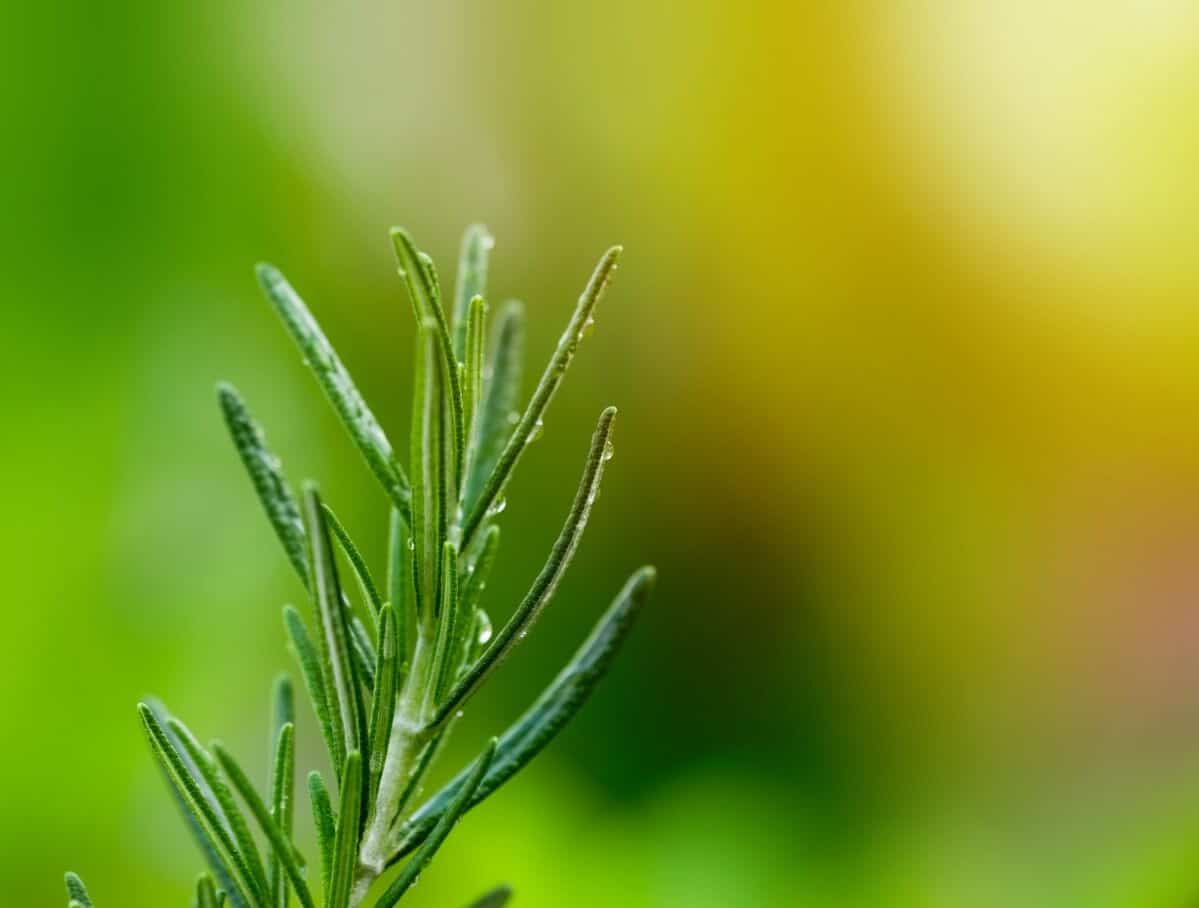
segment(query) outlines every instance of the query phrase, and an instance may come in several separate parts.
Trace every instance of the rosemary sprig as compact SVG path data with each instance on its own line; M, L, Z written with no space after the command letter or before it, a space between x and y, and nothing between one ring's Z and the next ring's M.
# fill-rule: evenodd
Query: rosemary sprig
M399 266L417 320L413 414L407 471L308 308L276 268L259 265L258 279L390 502L386 571L374 575L363 552L311 482L297 499L241 396L225 383L216 392L226 426L270 524L312 604L310 626L294 607L284 606L284 625L331 762L336 800L316 769L306 775L318 846L321 908L355 908L366 903L386 868L403 865L374 901L375 908L391 908L409 891L463 815L491 795L533 758L579 710L609 666L655 582L652 567L636 571L571 660L524 714L434 795L416 804L427 773L438 758L464 704L521 641L551 599L581 539L611 453L615 408L604 409L591 441L579 486L558 538L528 592L493 636L484 593L498 550L504 490L592 322L595 307L617 265L619 246L602 256L527 406L517 415L523 356L523 310L517 302L502 307L488 349L486 279L493 241L485 227L474 225L465 234L448 316L434 263L402 229L391 231ZM271 758L264 796L224 745L202 746L184 724L153 702L138 705L151 748L209 869L196 880L191 903L199 908L287 908L294 897L303 908L318 906L305 860L293 841L296 733L293 687L284 677L276 681L270 728ZM66 875L70 908L92 908L92 901L78 876ZM471 908L503 908L512 892L504 885L476 899ZM357 579L358 607L340 580L346 565ZM371 617L365 624L354 612L360 606Z

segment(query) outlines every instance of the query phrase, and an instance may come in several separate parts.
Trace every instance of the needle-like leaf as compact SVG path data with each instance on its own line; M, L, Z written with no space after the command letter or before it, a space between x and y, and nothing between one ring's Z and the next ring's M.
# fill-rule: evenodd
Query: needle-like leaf
M216 804L205 795L156 715L147 704L141 703L138 708L151 746L164 772L186 812L195 823L194 828L203 839L206 856L216 861L214 872L236 881L236 889L230 890L231 894L239 889L246 894L238 896L243 904L266 905L266 894L259 886L244 857L239 851L224 817L219 814Z
M470 905L469 908L505 908L512 895L512 889L506 885L501 885L482 896Z
M315 908L315 904L307 886L302 869L303 857L272 817L269 810L238 763L219 742L214 742L211 749L241 798L255 818L261 830L268 840L285 871L297 896L304 908Z
M485 482L492 473L501 454L519 419L518 409L520 400L524 346L524 310L520 301L509 301L502 310L493 333L492 353L484 372L484 395L476 418L475 453L471 461L467 487L463 500L468 513L474 506Z
M488 511L499 498L516 464L541 420L592 321L595 307L615 271L622 249L617 246L608 250L601 259L585 289L549 363L530 401L501 454L463 526L462 549L467 550Z
M465 462L465 431L462 388L459 380L458 367L448 323L442 303L435 270L430 259L420 252L406 231L401 228L393 228L391 234L402 277L405 281L420 323L431 317L434 321L448 401L449 423L446 434L452 441L451 471L455 491L461 487Z
M482 782L496 754L497 740L492 738L487 747L474 764L461 789L434 826L421 846L376 904L376 908L391 908L417 880L421 872L425 869L466 809L472 797Z
M606 672L653 587L657 575L652 567L644 567L634 573L569 663L530 707L500 738L496 757L486 777L473 796L470 807L480 803L536 756L577 713ZM396 848L388 863L394 863L420 844L466 783L469 770L463 770L425 803L402 825L394 839Z
M336 835L336 821L333 813L327 788L320 773L314 770L307 777L308 788L321 859L322 885L324 892L329 890L333 861L333 852Z
M304 583L308 583L309 572L306 535L298 506L287 484L278 458L267 448L263 431L253 419L238 392L230 384L220 383L217 389L219 403L232 440L271 524L283 546L289 560Z
M362 818L363 771L361 753L353 750L347 757L340 793L340 807L335 841L331 879L325 904L327 908L347 908L357 862L357 850Z
M484 329L487 307L481 296L475 296L470 302L467 314L463 380L464 410L464 420L467 436L467 449L466 458L468 470L474 455L478 433L478 417L482 403L484 372Z
M427 709L436 706L445 694L451 682L455 679L458 666L457 657L462 652L461 639L464 634L457 580L457 554L452 542L444 544L441 574L442 581L438 610L438 635L436 640L434 660L427 692Z
M415 616L413 612L415 605L412 593L412 555L408 546L409 536L402 516L397 509L391 508L388 547L388 601L393 605L396 622L396 646L397 658L402 662L406 661L414 631Z
M348 624L352 652L357 672L357 677L363 684L368 691L373 691L377 658L375 650L366 627L357 616L350 616Z
M292 839L294 824L294 779L295 769L294 726L290 720L280 726L274 750L275 758L271 774L271 817L287 839ZM270 884L273 907L286 908L289 901L289 888L284 869L277 854L272 852L270 859Z
M466 672L443 702L430 723L434 727L458 709L488 674L502 661L525 634L540 612L552 597L559 581L573 555L586 524L593 504L598 493L606 462L610 458L612 425L616 414L615 408L609 407L603 411L592 439L581 483L563 528L551 551L549 558L521 603L490 645Z
M180 743L213 795L233 835L237 848L253 876L256 888L268 896L270 889L263 863L256 844L250 833L248 825L236 804L215 762L190 731L181 721L173 717L168 717L167 726Z
M305 490L304 503L312 541L313 588L320 628L322 659L326 672L326 689L330 695L330 710L335 734L344 753L359 749L364 732L364 723L361 693L357 683L355 662L351 652L351 637L347 612L344 606L325 513L317 489L310 487Z
M413 490L411 506L413 553L416 566L415 584L418 622L426 623L431 619L437 591L441 544L445 538L447 522L445 508L447 500L444 431L444 419L442 371L438 366L436 325L429 321L421 324L418 333L414 370L414 390L411 443Z
M203 873L197 878L195 900L195 908L219 908L220 903L212 877L208 873Z
M367 804L373 805L387 751L397 691L396 685L398 662L396 651L396 621L392 605L385 605L380 614L380 640L368 735L369 758L368 767Z
M80 877L76 874L68 871L65 875L65 884L69 901L73 904L77 904L85 908L94 908L93 904L85 887Z
M354 384L347 370L305 304L277 269L267 264L259 264L256 269L258 280L269 300L273 304L352 438L391 500L402 510L406 509L411 487L402 468L396 460L390 442Z
M494 246L494 239L483 224L472 224L465 231L462 240L457 275L453 315L454 341L454 354L457 359L463 359L468 345L468 329L466 325L469 307L474 296L485 296L489 255Z
M322 508L327 522L354 572L365 600L369 605L373 614L377 615L383 604L383 600L375 583L364 558L344 527L330 508L323 504Z
M291 643L291 647L299 665L322 735L335 770L339 775L344 759L344 752L339 738L335 733L324 678L320 655L307 630L297 610L291 606L285 606L283 610L284 619Z
M233 870L219 852L215 841L209 836L201 822L188 807L184 792L177 788L172 777L160 763L163 776L168 785L168 789L197 845L201 851L221 890L226 894L233 908L250 908L248 899L234 879ZM208 787L199 770L190 759L182 742L176 737L167 724L169 716L164 708L153 699L144 704L150 710L184 764L187 771L195 781L203 796L219 812L219 807L215 807L215 796ZM222 815L221 820L227 830L228 826Z

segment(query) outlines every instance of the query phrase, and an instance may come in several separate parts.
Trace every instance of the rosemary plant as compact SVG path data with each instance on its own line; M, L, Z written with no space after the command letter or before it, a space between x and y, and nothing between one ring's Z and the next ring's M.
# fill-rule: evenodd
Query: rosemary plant
M602 411L588 451L580 485L558 538L528 592L495 634L482 597L497 552L505 488L592 323L594 309L618 263L619 246L604 253L525 409L517 411L522 371L523 311L515 301L502 308L487 351L485 284L492 239L484 227L474 225L465 232L453 298L446 305L433 261L399 228L391 235L418 327L410 453L407 471L309 310L277 269L260 264L257 279L386 495L391 511L385 581L377 582L360 551L312 482L296 498L239 393L222 383L217 396L228 430L270 523L312 604L309 619L289 605L283 608L284 624L330 760L336 799L319 770L307 774L307 789L315 822L323 908L355 908L375 894L375 908L391 908L411 888L464 813L487 798L534 757L578 711L608 667L655 581L652 567L636 570L570 661L523 715L435 794L418 804L423 782L470 698L523 638L551 597L579 542L612 450L613 407ZM294 842L295 712L292 684L283 676L275 684L271 725L274 747L268 786L261 794L233 755L218 741L205 748L182 722L155 701L137 707L153 752L208 867L195 884L196 908L287 908L293 898L304 908L318 905L308 863ZM79 876L66 874L70 908L91 908L91 900ZM501 908L511 895L504 886L475 901L474 908ZM356 577L360 602L354 602L341 581L345 568ZM401 867L383 886L386 871Z

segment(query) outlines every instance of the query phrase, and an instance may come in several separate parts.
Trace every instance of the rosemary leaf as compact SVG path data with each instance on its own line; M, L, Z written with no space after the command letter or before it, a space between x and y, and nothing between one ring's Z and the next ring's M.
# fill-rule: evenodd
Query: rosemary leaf
M275 757L271 775L271 816L284 835L289 839L293 837L294 819L294 781L295 767L294 726L290 720L280 726L274 751ZM289 902L289 890L285 872L278 855L272 851L270 859L270 891L274 908L286 908Z
M606 462L610 458L612 425L616 414L615 408L609 407L603 411L592 439L582 479L563 528L551 551L546 563L523 600L490 645L460 679L431 720L430 725L435 727L457 709L524 636L543 608L550 601L561 577L570 562L587 522L591 508L598 493Z
M444 537L445 518L443 504L446 498L443 491L446 469L443 461L444 447L442 443L442 371L437 364L435 324L427 321L419 327L414 365L414 392L411 440L411 463L413 475L413 485L411 505L413 550L412 555L418 570L414 577L418 621L424 624L431 620L437 590L441 543Z
M230 890L242 904L265 905L266 899L247 863L238 850L224 817L219 814L216 804L205 795L156 715L147 704L141 703L138 708L150 744L162 769L186 813L194 823L193 829L202 840L204 853L214 863L213 872L235 882Z
M489 255L494 246L494 239L483 224L472 224L464 231L460 252L455 290L453 317L454 339L454 354L457 359L463 359L468 348L468 330L466 326L469 307L473 298L485 295Z
M405 230L397 227L392 229L391 234L401 274L404 279L420 324L431 317L435 323L443 375L448 391L451 436L453 444L452 473L455 491L461 487L465 462L465 434L462 387L459 381L457 362L434 268L431 259L419 250Z
M493 351L484 372L484 395L476 418L475 447L463 502L468 513L476 504L484 483L492 473L519 419L518 408L521 388L524 342L524 310L520 301L509 301L502 310L495 328L491 345Z
M486 775L496 754L497 740L492 738L483 753L476 760L457 795L441 815L420 847L376 904L376 908L391 908L417 880L420 874L427 866L464 812Z
M336 824L327 788L319 771L313 770L308 775L307 782L314 822L321 859L322 877L322 888L327 892L329 888L333 861L333 851L336 834Z
M322 735L335 770L339 775L344 761L344 752L341 748L341 743L334 730L319 652L308 633L307 629L297 610L291 606L285 606L283 610L285 624L290 637L292 650L299 664Z
M395 708L398 659L396 649L397 644L395 615L392 605L384 605L380 615L380 640L368 731L368 773L367 796L368 805L373 805L387 751L391 726Z
M364 725L361 696L356 677L347 612L344 606L327 523L318 492L311 486L305 490L304 503L312 541L313 588L319 625L323 664L326 670L326 688L330 695L330 709L334 732L344 753L360 749Z
M616 268L622 249L617 246L609 249L601 259L586 287L548 365L530 401L502 452L494 469L488 478L463 527L462 548L466 550L487 513L499 498L515 466L542 418L592 321L594 310Z
M411 593L412 563L408 543L407 528L399 511L393 507L390 513L388 551L388 601L393 605L396 623L396 657L402 662L406 661L413 634L413 623L416 617L411 613L415 606ZM408 564L408 571L403 567Z
M365 601L369 603L372 612L376 617L383 604L383 600L373 579L363 556L333 511L327 505L322 504L325 518L354 572L364 596Z
M569 663L530 707L500 738L496 758L486 777L473 796L470 805L476 805L489 796L535 757L577 713L608 669L654 585L657 575L652 567L643 567L634 573ZM395 850L387 863L392 864L419 846L465 785L469 770L463 770L412 814L400 828L394 840Z
M466 469L469 470L476 446L478 429L478 414L482 402L484 362L484 325L487 308L482 296L474 296L469 303L466 326L466 345L464 353L463 371L464 421L466 429ZM460 496L464 489L459 489Z
M244 402L234 387L222 382L217 389L218 399L229 433L269 520L283 546L289 560L304 584L308 583L309 572L306 536L298 506L286 483L279 460L266 446L265 437L260 427L252 418Z
M356 750L348 753L340 791L340 807L333 853L332 871L325 908L347 908L357 862L358 842L363 810L362 761L361 754Z
M303 857L272 817L269 810L237 762L219 742L213 742L212 749L224 772L228 775L233 786L256 819L261 830L268 840L284 868L299 899L304 908L315 908L315 904L307 886L302 869L304 864Z
M219 908L220 902L212 877L208 873L203 873L198 876L196 884L195 908Z
M457 575L457 553L452 543L448 542L443 546L438 616L438 635L436 639L433 664L427 691L426 712L436 706L444 695L449 684L454 680L458 666L457 657L462 649L460 645L462 618L460 614Z
M273 304L353 440L391 500L402 509L406 509L411 487L401 466L395 458L391 444L354 384L347 370L305 304L279 271L269 264L259 264L256 269L258 280L269 300Z
M65 875L65 884L69 900L72 905L78 904L82 908L94 908L93 904L85 887L80 877L76 874L68 871Z
M233 908L250 908L248 899L234 880L233 870L217 849L217 845L187 805L183 792L177 788L170 774L160 765L163 776L168 784L168 789L197 845L200 849L221 890L226 893ZM209 803L215 806L215 797L203 779L198 769L188 757L184 746L167 725L168 713L157 701L149 700L145 705L150 710L202 793Z
M253 876L256 888L266 895L270 890L262 859L245 819L235 802L215 762L187 727L175 717L168 717L167 726L179 742L213 794L220 811L224 817L236 843L237 848Z
M376 653L368 632L362 621L356 616L349 616L348 626L350 634L351 649L357 671L357 677L363 684L367 691L373 691L376 665Z

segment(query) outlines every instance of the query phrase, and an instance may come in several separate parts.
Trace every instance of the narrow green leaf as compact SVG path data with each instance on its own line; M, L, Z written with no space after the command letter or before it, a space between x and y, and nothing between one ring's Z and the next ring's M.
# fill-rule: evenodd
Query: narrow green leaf
M390 516L389 543L388 601L393 605L396 623L396 647L397 657L401 662L406 661L411 643L414 639L414 598L411 592L412 563L409 549L407 529L402 516L397 509L392 508Z
M387 751L397 692L396 681L398 664L395 614L392 605L384 605L380 615L380 640L371 708L368 738L369 749L367 799L368 804L373 805Z
M355 875L362 816L362 757L357 750L348 754L342 783L340 787L340 806L333 857L331 880L328 895L325 902L326 908L347 908Z
M507 655L522 638L553 595L558 583L573 555L588 519L591 508L598 493L606 462L610 458L612 425L616 414L615 408L609 407L602 413L591 443L582 479L564 526L550 553L546 563L523 600L490 645L466 672L443 702L430 724L435 727L461 706L482 681Z
M426 714L438 704L456 675L457 668L456 657L461 650L460 640L462 636L457 577L457 553L452 543L446 542L442 549L441 582L437 614L438 635L436 639L425 710Z
M259 906L266 905L266 893L262 890L237 846L225 819L219 812L215 802L207 798L157 717L147 704L141 703L138 707L151 747L187 814L195 821L195 828L204 839L206 856L217 859L217 865L225 876L236 881L236 885L246 893L251 903Z
M453 315L454 339L454 356L463 360L468 344L468 331L466 325L470 303L475 296L485 296L490 251L494 248L494 239L483 224L471 224L464 233L460 251L457 275Z
M283 613L286 627L290 637L292 650L299 664L322 735L335 770L339 775L344 758L339 738L335 733L319 653L309 634L297 610L291 606L284 606Z
M291 841L294 827L294 777L295 771L294 726L291 721L287 721L279 729L277 742L274 749L275 757L271 775L271 816L284 835ZM270 889L272 897L272 905L276 908L286 908L289 902L289 888L284 869L277 853L272 852L270 859Z
M478 427L475 434L475 453L471 461L466 493L462 497L468 513L475 505L485 482L492 473L519 419L518 411L521 389L524 342L524 310L520 301L509 301L501 311L491 342L492 353L484 372L484 394L476 420Z
M268 298L276 309L359 450L393 502L403 510L407 508L410 486L401 466L395 458L391 444L354 384L348 372L305 304L277 269L267 264L259 264L256 269L258 280Z
M180 813L221 889L228 894L233 908L251 908L249 901L239 885L235 882L233 869L220 852L216 843L200 820L188 805L185 792L178 787L172 775L159 760L159 767L167 784L168 790L179 809ZM169 717L162 705L150 699L145 705L156 720L183 763L186 770L195 782L202 795L219 814L214 795L205 782L198 768L190 759L182 742L176 737L167 724ZM227 831L228 827L222 815L221 820Z
M307 779L311 805L321 858L322 878L322 889L327 892L329 888L333 862L333 852L336 834L336 823L332 809L328 792L320 772L314 770L309 773Z
M304 493L304 505L312 542L313 588L320 631L322 658L335 735L343 753L360 749L364 726L361 697L357 681L354 659L351 653L351 636L324 510L321 505L319 493L311 486Z
M391 234L400 269L413 302L419 325L431 316L435 323L443 377L448 393L449 426L447 434L452 441L451 469L454 479L455 497L462 483L465 460L465 431L463 407L463 395L450 330L442 304L435 269L431 260L417 249L411 238L402 228L393 228Z
M496 754L497 740L492 738L483 753L475 762L460 791L438 820L423 843L376 904L376 908L391 908L417 880L432 859L468 806L471 799L484 779Z
M383 600L373 579L365 560L347 532L328 505L322 505L325 517L332 531L354 572L366 602L368 602L372 611L376 616L383 604Z
M309 573L306 536L298 506L288 487L278 458L267 448L263 431L253 419L238 392L230 384L220 383L217 389L219 403L230 435L262 505L291 563L303 582L307 585Z
M622 249L617 246L608 250L601 259L579 300L571 319L527 407L501 454L495 468L488 478L463 527L462 549L467 550L488 511L499 498L517 462L534 433L575 354L579 343L592 323L594 308L615 271Z
M76 874L68 871L65 875L65 884L69 900L73 903L77 903L84 908L94 908L93 903L80 877Z
M484 371L484 329L487 307L481 296L476 296L470 301L466 326L466 344L463 374L464 417L467 439L466 463L469 470L477 443L479 414L482 402Z
M506 885L502 885L487 893L471 904L468 908L503 908L509 901L512 895L512 889Z
M361 681L368 691L373 691L375 678L376 658L375 649L370 639L369 633L361 620L356 616L350 616L348 626L352 651L356 669L356 677Z
M196 908L219 908L219 903L217 892L212 877L206 873L202 873L197 877L195 903Z
M283 866L301 904L306 908L315 908L315 904L308 889L302 869L304 863L302 855L272 817L269 810L237 762L219 742L214 742L211 749L236 790L255 818L261 830L268 840Z
M413 557L418 572L414 576L418 622L429 622L435 604L441 543L445 536L446 518L443 505L447 498L444 487L447 469L444 463L442 388L441 373L437 363L435 330L432 322L420 324L418 333L414 369L413 425L411 435L411 464L413 472L413 492L411 500Z
M530 707L500 738L496 759L472 798L470 806L476 805L489 796L537 755L577 713L609 668L652 589L656 578L654 568L644 567L634 573L568 664ZM412 814L401 827L393 841L396 847L387 864L392 864L419 846L465 785L469 770L464 770Z
M253 876L256 888L266 896L270 890L263 862L245 819L235 802L215 762L186 726L175 717L168 717L167 726L182 745L192 763L197 769L215 798L233 836L238 850Z

